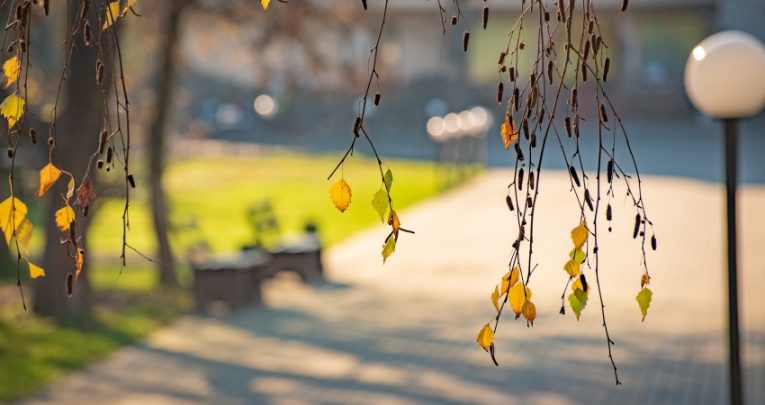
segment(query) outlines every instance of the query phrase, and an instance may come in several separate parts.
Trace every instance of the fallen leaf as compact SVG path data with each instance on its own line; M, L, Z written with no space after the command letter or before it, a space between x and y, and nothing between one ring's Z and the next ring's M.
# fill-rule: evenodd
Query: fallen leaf
M343 212L347 209L351 202L352 191L348 183L344 179L340 179L331 187L330 192L331 198L333 202L340 212Z
M383 189L379 189L375 194L372 201L372 206L379 215L382 222L385 218L385 212L386 214L389 205L387 193Z
M4 100L0 105L0 114L5 117L8 123L8 127L11 128L19 121L24 113L25 105L24 99L15 94L12 94L7 97Z
M484 350L488 352L490 347L493 343L495 335L489 324L488 323L482 327L477 336L477 344L483 348Z
M500 135L505 149L509 149L513 142L517 141L519 134L518 130L515 127L510 121L507 114L504 121L501 126L500 131Z
M571 238L574 245L576 249L580 249L587 242L588 236L588 232L585 221L583 221L571 231Z
M526 301L531 299L531 290L522 283L518 283L511 287L508 294L508 300L516 316L518 316L521 314L523 306Z
M643 316L642 320L644 321L647 314L647 311L650 305L652 298L652 291L647 288L643 288L636 297L636 299L639 305L641 312Z
M60 178L62 171L51 163L49 163L39 171L39 185L38 190L35 195L38 197L42 197L56 182Z
M534 321L536 317L536 310L535 306L531 301L527 300L523 305L522 310L521 312L525 319L533 326Z
M0 204L0 228L2 228L7 243L10 247L10 241L25 218L28 211L26 205L20 200L14 197L9 197Z
M6 81L4 88L8 88L9 87L18 80L20 73L21 69L21 65L20 60L17 56L13 56L4 62L2 66L3 71Z
M390 234L386 240L382 250L383 264L384 264L389 256L395 251L396 243L396 239L393 234Z
M46 275L44 269L28 261L29 271L30 277L33 279L40 277L42 277Z
M68 231L72 223L75 219L75 213L71 206L67 205L56 211L55 218L56 224L59 230L63 232Z
M569 260L564 266L563 268L566 273L571 277L576 277L580 272L580 263L579 263L574 260Z

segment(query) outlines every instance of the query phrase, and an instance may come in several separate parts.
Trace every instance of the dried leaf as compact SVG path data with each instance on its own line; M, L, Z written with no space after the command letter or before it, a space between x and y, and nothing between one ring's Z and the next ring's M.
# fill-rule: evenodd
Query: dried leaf
M79 276L82 270L84 262L84 255L85 253L83 249L78 249L75 259L75 279L79 279Z
M68 200L72 198L73 194L74 194L75 182L73 177L70 177L67 187L66 199Z
M514 124L510 122L509 116L506 115L503 123L500 129L500 135L505 149L508 150L513 142L517 141L519 134L517 129Z
M56 224L59 230L63 232L68 231L72 223L75 219L75 213L71 206L67 205L66 206L56 211L55 218Z
M522 314L527 321L533 326L534 321L536 317L536 310L535 306L531 301L527 300L523 305L522 310Z
M564 266L564 271L571 277L575 277L580 274L580 263L575 261L576 260L569 260Z
M39 171L39 176L40 177L38 190L35 195L38 197L42 197L57 181L61 177L62 171L51 163L49 163Z
M396 238L395 238L393 234L389 235L384 244L382 250L383 264L384 264L389 256L395 251L396 243Z
M588 236L588 232L585 221L583 221L571 231L571 238L574 245L577 249L581 249L582 246L587 242Z
M646 273L643 273L641 277L641 288L643 288L649 284L650 282L651 277Z
M526 301L531 299L531 290L522 283L518 283L510 288L508 295L508 300L516 316L518 316L521 314L523 306Z
M394 235L397 235L400 228L400 221L395 210L391 210L389 216L388 220L388 224L392 226Z
M18 233L17 231L23 222L28 211L26 205L20 200L14 197L9 197L0 204L0 228L2 228L6 242L10 245L10 241L13 236Z
M33 279L40 277L44 277L46 274L43 268L40 267L28 261L29 271L30 277Z
M4 88L8 88L18 80L20 73L21 69L21 65L20 60L17 56L13 56L4 62L2 66L3 71L6 81Z
M489 324L488 323L482 327L477 336L477 344L482 347L485 351L489 351L490 346L492 346L495 335Z
M81 207L84 213L88 212L89 207L96 198L96 194L92 184L89 180L85 180L80 186L77 190L77 199L75 203Z
M647 311L650 305L652 298L652 291L647 288L643 288L636 297L638 303L642 314L642 320L644 321L647 314Z
M5 117L8 123L8 127L11 128L20 120L24 113L25 107L25 103L24 99L15 94L12 94L7 97L4 100L0 105L0 114Z
M120 14L120 16L125 16L131 7L135 6L135 4L139 1L137 0L126 0L126 3L122 10Z
M379 214L381 221L385 221L385 215L387 211L388 207L388 194L383 189L379 189L375 194L372 201L372 205L376 212Z
M331 187L330 192L331 198L333 202L340 212L343 212L347 209L351 202L352 191L348 183L344 179L340 179Z

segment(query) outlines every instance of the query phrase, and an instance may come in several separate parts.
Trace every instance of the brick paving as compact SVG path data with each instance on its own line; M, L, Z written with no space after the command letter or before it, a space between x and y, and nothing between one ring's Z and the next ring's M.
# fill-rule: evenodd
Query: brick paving
M442 403L523 404L636 403L663 404L717 404L727 402L726 367L723 190L719 184L649 176L644 182L648 210L658 230L659 251L649 253L654 297L646 322L641 322L635 298L639 277L640 249L631 237L633 214L616 198L614 232L601 240L602 278L609 326L616 342L615 355L623 385L615 388L594 294L580 321L557 314L565 277L561 268L569 248L569 232L578 217L563 173L544 174L536 224L538 269L531 284L539 315L533 329L506 316L496 339L498 369L474 342L475 333L494 313L488 296L504 270L514 232L511 218L504 204L504 188L510 175L508 171L491 171L463 186L400 214L405 227L416 229L417 235L404 235L394 255L383 268L378 252L386 231L380 227L364 232L326 253L329 284L311 288L288 278L274 279L264 288L267 306L221 317L187 316L138 345L122 349L111 356L58 382L26 403L88 404L216 403L331 404L365 403L418 404ZM748 404L765 403L765 270L765 186L746 186L740 192L740 261L745 377Z

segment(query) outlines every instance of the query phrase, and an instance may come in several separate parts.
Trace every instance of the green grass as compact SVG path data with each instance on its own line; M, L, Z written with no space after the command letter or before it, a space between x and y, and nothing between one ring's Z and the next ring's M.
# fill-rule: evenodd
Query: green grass
M333 205L328 192L331 182L324 180L337 161L337 156L316 156L293 153L281 152L276 154L259 157L195 158L172 161L168 168L165 184L168 196L171 220L180 230L172 235L177 253L182 254L184 249L196 241L205 240L215 252L239 250L240 246L253 243L254 235L246 219L247 208L256 202L267 200L271 202L284 234L300 232L308 221L318 224L320 236L325 246L332 246L354 233L381 221L371 206L372 195L382 186L375 161L358 155L350 159L342 172L338 172L333 182L342 174L353 190L351 207L342 215ZM438 192L436 167L431 163L392 160L387 163L394 175L392 193L395 209L399 210ZM121 220L122 200L103 201L92 227L90 243L92 253L118 255L121 242ZM128 236L129 243L142 252L151 253L155 246L145 193L141 193L131 205L130 212L131 229ZM148 184L140 176L138 184Z
M351 208L342 214L333 206L328 193L331 182L324 180L339 156L318 156L281 152L268 156L176 159L169 164L165 185L170 204L170 213L177 230L172 233L172 241L183 270L184 249L203 239L216 252L233 251L253 242L254 236L246 219L247 208L258 201L269 200L285 234L300 232L308 220L318 225L320 236L325 246L331 246L380 221L371 204L372 195L382 186L376 162L359 155L352 157L332 181L343 176L353 189ZM122 201L101 198L89 235L91 266L88 270L93 287L106 301L94 307L93 315L89 320L57 322L22 312L18 301L0 308L0 402L25 397L59 377L109 353L121 346L135 342L188 309L190 301L187 293L160 293L156 291L156 272L151 264L135 254L129 254L128 268L122 269L116 260L120 253ZM396 210L401 210L438 192L438 174L433 164L391 160L388 164L394 175L392 194ZM149 215L145 175L137 178L139 186L131 199L129 244L152 257L155 244ZM31 245L39 249L43 239L38 233ZM11 288L7 283L0 291L7 296ZM181 271L180 276L188 281L189 271ZM406 227L406 214L400 217Z

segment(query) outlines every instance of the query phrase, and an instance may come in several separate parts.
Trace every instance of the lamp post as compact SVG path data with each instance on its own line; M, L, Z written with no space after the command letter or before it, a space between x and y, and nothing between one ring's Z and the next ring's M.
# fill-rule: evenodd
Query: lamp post
M725 144L725 166L727 225L728 289L729 375L730 404L743 404L740 354L737 279L736 225L737 147L738 120L756 115L765 105L765 46L751 35L736 31L725 31L713 35L705 39L694 48L688 59L685 71L685 87L689 98L693 105L708 116L723 121Z

